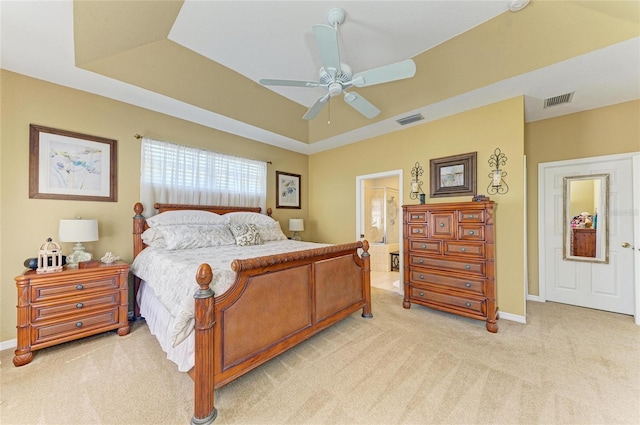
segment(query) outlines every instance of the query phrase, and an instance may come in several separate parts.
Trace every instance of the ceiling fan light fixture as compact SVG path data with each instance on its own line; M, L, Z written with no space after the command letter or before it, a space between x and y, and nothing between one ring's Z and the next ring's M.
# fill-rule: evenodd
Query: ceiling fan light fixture
M510 4L509 5L509 10L512 12L517 12L527 7L530 2L530 0L512 0Z

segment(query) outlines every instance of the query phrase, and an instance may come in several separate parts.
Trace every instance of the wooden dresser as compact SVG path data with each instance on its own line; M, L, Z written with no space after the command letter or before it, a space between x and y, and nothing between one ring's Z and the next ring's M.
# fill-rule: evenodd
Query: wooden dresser
M123 261L111 264L101 264L97 267L81 269L68 269L58 272L39 274L32 270L28 270L15 278L18 294L17 317L17 346L13 360L15 366L27 365L33 359L33 351L117 328L119 336L129 334L128 311L128 279L129 265Z
M403 206L404 246L404 294L403 307L408 309L414 303L471 318L486 321L486 329L491 332L498 332L498 310L496 302L494 213L497 205L491 201L475 202L447 203Z
M573 256L590 257L596 257L596 229L588 228L573 228L572 230L571 251Z

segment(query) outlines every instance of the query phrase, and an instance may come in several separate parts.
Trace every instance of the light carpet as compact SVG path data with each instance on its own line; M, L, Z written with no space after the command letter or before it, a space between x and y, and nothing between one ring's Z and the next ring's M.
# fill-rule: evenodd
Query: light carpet
M399 294L373 288L373 319L364 319L357 313L215 392L218 417L214 424L640 424L640 327L628 316L553 303L528 303L527 325L501 320L499 334L487 333L484 323L417 306L405 310ZM137 321L128 336L120 337L112 332L37 351L31 364L16 369L11 362L13 350L2 351L0 359L0 424L187 424L192 416L192 380L167 360L143 321Z

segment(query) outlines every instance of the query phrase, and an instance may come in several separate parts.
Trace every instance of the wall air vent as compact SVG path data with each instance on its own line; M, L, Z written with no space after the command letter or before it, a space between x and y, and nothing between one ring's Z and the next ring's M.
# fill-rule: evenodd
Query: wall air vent
M416 114L401 118L397 120L396 121L401 125L405 125L422 120L424 120L424 117L419 113L417 114Z
M544 104L544 109L555 106L563 104L570 103L574 94L574 92L573 92L565 94L545 99Z

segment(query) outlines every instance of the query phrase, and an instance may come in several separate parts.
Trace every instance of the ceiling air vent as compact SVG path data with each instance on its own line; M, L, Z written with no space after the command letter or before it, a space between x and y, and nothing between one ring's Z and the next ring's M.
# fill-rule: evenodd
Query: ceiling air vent
M573 92L565 94L545 99L544 103L544 107L545 109L551 107L563 104L570 103L574 94L574 92Z
M422 120L424 120L424 117L419 113L417 114L412 115L396 120L400 125L405 125Z

